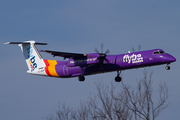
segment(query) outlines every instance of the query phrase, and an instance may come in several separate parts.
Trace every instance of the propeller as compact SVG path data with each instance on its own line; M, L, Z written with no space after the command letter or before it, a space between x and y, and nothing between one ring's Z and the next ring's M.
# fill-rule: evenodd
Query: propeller
M103 64L103 62L105 59L108 63L108 60L106 58L106 54L110 53L109 49L108 48L104 54L103 51L103 46L105 45L101 44L101 53L99 52L97 48L95 48L95 52L98 53L99 53L99 55L98 59L101 64Z
M138 45L138 53L140 51L141 47L141 45ZM132 52L136 52L133 46L132 48Z

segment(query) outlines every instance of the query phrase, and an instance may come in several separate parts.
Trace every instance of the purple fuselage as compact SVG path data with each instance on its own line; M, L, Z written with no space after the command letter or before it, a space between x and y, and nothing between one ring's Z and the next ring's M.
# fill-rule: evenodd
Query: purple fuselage
M88 53L86 58L72 59L67 60L69 61L60 61L56 60L57 64L53 67L55 67L55 70L58 75L57 77L65 78L69 77L73 77L81 75L83 69L83 75L88 75L102 73L106 72L119 71L129 69L144 67L152 66L157 65L166 64L170 64L171 62L175 62L176 60L174 57L167 53L166 53L161 49L155 49L151 50L143 51L130 53L115 55L108 55L106 56L106 60L103 60L103 63L100 63L98 58L100 54L96 53L89 54Z

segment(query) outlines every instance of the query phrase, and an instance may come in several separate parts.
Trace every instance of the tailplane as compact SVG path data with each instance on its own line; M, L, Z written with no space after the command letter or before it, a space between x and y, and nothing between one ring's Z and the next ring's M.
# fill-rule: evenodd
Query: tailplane
M33 74L46 75L45 71L44 70L45 64L40 54L35 45L47 45L47 43L38 43L34 41L26 41L22 42L8 42L4 44L18 44L20 46L25 58L25 60L29 69L27 72Z

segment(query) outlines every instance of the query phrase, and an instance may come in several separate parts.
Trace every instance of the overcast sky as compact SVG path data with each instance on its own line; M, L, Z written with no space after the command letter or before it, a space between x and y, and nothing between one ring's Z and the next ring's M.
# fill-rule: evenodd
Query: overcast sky
M116 54L125 53L134 47L137 51L139 45L141 45L141 50L147 50L156 48L160 48L174 56L177 60L176 62L171 64L171 71L164 70L166 65L156 66L148 69L153 72L153 84L154 90L152 91L156 94L157 84L161 81L167 83L169 90L169 97L168 102L170 102L169 106L161 113L158 119L167 120L180 118L180 93L179 95L180 87L180 61L179 63L180 55L180 0L165 0L161 1L153 0L117 0L113 2L109 0L91 0L87 1L79 0L74 1L48 0L0 0L0 7L0 63L1 67L0 72L0 120L37 120L47 116L55 111L59 102L66 102L66 104L73 107L77 107L81 101L85 101L90 93L96 92L95 88L94 81L99 80L106 84L110 84L114 79L117 73L115 72L90 76L87 76L85 82L79 82L77 78L70 78L66 79L46 77L31 75L26 73L27 69L28 69L22 53L17 45L4 45L5 42L12 41L17 41L34 40L38 42L45 42L49 44L46 46L36 46L40 50L44 49L68 52L85 53L93 53L96 46L100 50L101 43L104 43L104 51L110 48L110 54ZM126 70L122 72L123 80L126 84L134 85L137 79L143 78L142 69ZM52 56L46 53L42 53L43 58L48 59L56 59L62 60L58 57L53 58Z

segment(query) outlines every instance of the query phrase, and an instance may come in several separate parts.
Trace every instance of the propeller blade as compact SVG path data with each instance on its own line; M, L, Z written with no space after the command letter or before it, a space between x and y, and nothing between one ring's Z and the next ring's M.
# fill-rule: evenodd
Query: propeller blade
M108 59L105 58L105 60L108 64Z
M132 48L132 52L135 52L135 50L133 46Z
M101 47L101 53L99 52L97 48L95 48L96 53L99 53L99 57L96 59L98 59L100 64L102 65L100 66L103 66L103 62L106 61L108 63L109 62L106 58L106 54L110 53L110 50L108 48L104 54L103 52L103 48L104 46L102 42Z
M103 53L103 44L101 42L101 53Z
M107 52L103 53L106 54L110 53L109 49L105 51Z
M100 52L96 49L98 48L95 48L95 52L98 53Z

